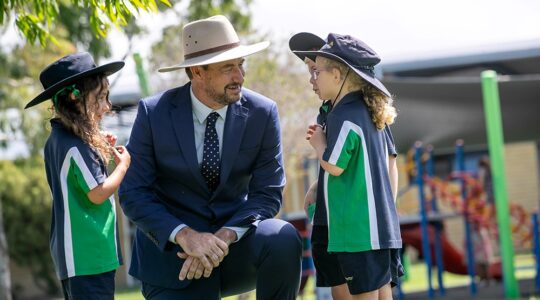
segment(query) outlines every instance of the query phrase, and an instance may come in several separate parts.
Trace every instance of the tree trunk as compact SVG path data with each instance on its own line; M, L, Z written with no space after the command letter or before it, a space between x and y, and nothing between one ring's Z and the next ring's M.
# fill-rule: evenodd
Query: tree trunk
M2 203L0 198L0 300L12 300L11 289L11 280L9 264L9 260L8 247L3 224L3 218Z

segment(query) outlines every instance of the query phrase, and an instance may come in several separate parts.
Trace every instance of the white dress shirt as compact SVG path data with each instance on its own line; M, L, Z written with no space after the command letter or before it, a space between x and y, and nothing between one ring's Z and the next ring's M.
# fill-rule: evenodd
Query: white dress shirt
M201 102L194 94L192 88L190 89L193 117L195 142L198 164L201 165L203 156L204 142L204 138L206 126L206 120L209 114L216 111L219 115L215 125L219 141L219 152L221 157L223 142L224 130L224 126L228 108L228 105L218 110L213 110ZM224 227L235 231L237 235L236 241L240 240L243 235L247 232L248 228L242 227ZM180 230L188 226L185 224L181 224L173 230L169 237L169 241L176 243L175 237Z

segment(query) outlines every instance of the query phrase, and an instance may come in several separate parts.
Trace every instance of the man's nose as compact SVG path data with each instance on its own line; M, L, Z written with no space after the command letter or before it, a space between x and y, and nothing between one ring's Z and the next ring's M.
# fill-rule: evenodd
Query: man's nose
M245 72L243 69L243 68L237 66L233 68L232 75L233 79L238 82L243 82L244 76L245 76Z

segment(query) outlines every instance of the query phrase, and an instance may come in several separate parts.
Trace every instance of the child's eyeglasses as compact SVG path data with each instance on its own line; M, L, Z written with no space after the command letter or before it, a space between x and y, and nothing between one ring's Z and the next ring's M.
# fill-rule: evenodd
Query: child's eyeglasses
M321 71L317 70L313 70L312 73L313 79L316 80L319 78L320 74Z
M314 69L312 72L313 79L316 80L320 77L320 73L323 71L327 71L329 69Z

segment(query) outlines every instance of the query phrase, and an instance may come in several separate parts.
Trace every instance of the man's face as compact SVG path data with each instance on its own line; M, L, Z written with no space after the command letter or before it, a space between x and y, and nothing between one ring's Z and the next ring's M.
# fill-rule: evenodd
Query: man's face
M325 100L321 98L320 92L318 88L317 84L314 78L313 73L316 68L316 66L315 62L310 59L306 57L305 60L305 62L308 68L308 70L310 74L310 78L309 82L312 84L312 88L313 90L318 96L321 100Z
M223 105L227 105L235 102L239 100L241 96L241 90L244 79L245 72L243 67L244 61L243 57L218 63L208 65L206 70L201 68L204 84L204 92L209 99Z

